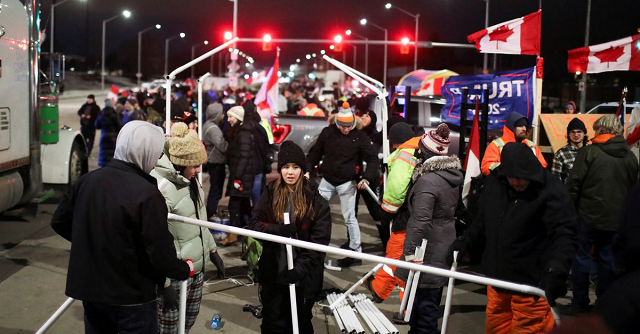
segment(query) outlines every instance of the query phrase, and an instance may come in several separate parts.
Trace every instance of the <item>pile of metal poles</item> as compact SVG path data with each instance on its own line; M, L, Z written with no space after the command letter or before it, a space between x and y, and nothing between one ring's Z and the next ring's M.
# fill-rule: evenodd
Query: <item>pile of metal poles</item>
M395 334L399 333L398 329L385 317L383 313L379 311L372 301L363 294L354 296L349 294L348 298L354 306L353 308L346 299L342 299L333 310L334 315L339 328L343 333L356 334L364 334L365 330L357 316L355 310L374 334ZM330 293L327 297L328 302L332 303L342 297L342 294Z

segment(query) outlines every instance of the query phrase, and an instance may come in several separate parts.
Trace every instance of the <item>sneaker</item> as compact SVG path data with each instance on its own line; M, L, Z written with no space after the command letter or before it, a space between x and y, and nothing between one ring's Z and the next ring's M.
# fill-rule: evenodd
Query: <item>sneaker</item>
M337 263L338 267L348 267L362 264L362 260L346 257L347 258L339 259L338 258Z
M404 320L404 318L399 318L397 314L396 314L392 317L392 321L394 324L401 325L408 325L409 323L409 322Z
M584 314L588 314L591 310L591 306L590 305L586 307L580 307L576 305L574 305L570 303L571 304L563 305L559 305L559 311L561 315L566 316L570 316L574 317L579 316Z
M340 246L341 249L350 250L349 244L351 243L347 240L345 243Z
M380 297L377 295L372 286L372 283L375 278L375 276L371 275L365 281L365 285L371 294L371 298L374 303L382 303L384 300Z

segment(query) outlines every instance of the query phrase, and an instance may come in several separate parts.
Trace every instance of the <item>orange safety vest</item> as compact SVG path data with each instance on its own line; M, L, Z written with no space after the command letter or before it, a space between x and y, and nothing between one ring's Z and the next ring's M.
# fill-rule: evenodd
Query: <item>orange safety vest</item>
M325 117L325 114L323 110L319 108L316 104L312 103L310 103L305 107L298 112L298 115L307 116L321 117Z

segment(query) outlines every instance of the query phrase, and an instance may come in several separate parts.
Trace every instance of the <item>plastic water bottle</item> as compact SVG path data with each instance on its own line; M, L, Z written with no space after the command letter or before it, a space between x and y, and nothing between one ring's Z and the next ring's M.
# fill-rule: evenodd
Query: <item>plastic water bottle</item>
M211 322L210 324L212 329L219 329L220 325L221 318L218 314L214 314L214 315L211 320Z

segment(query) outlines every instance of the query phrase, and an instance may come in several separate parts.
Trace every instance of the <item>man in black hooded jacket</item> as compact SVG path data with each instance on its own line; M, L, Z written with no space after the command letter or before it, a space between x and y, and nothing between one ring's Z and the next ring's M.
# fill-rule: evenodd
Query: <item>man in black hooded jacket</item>
M555 299L566 294L566 281L571 263L576 251L577 219L569 194L559 179L541 166L531 149L522 143L507 143L501 151L501 163L486 179L478 205L478 213L472 225L449 248L449 258L454 250L460 250L458 261L462 258L470 241L480 238L486 238L486 246L482 259L483 272L489 277L532 286L539 286L545 290L547 301L535 298L529 295L488 287L488 304L486 310L485 333L520 332L547 332L553 327L553 317L547 304L555 305Z

